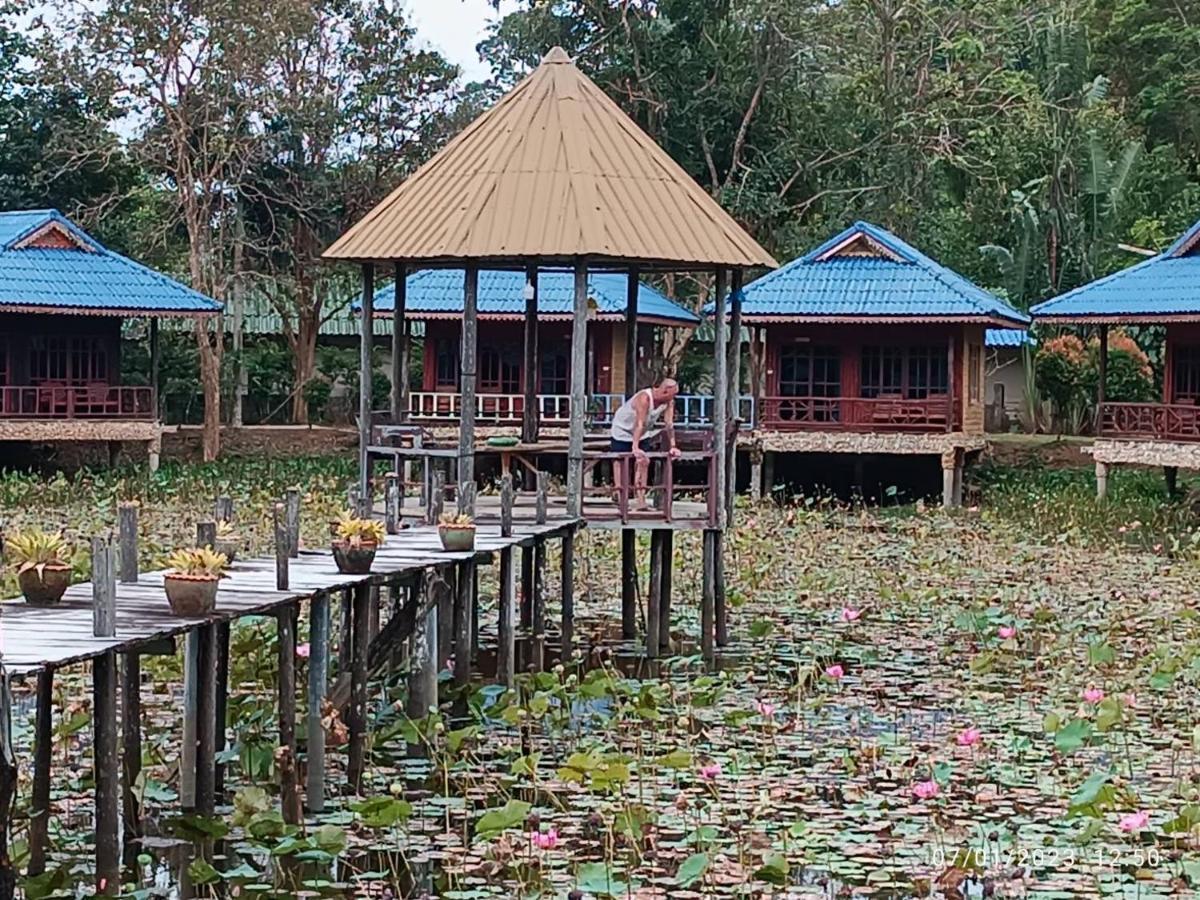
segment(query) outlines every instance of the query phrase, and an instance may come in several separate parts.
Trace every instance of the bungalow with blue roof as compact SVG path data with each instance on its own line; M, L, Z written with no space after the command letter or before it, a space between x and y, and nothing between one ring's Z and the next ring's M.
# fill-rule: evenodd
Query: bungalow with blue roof
M941 456L946 505L960 502L962 470L967 454L983 449L985 426L985 334L988 329L1026 329L1028 317L884 229L865 222L857 222L806 255L745 287L741 320L756 335L753 345L762 377L754 431L746 438L767 453L931 454Z
M150 319L153 359L159 318L207 316L219 312L219 304L159 273L111 251L55 210L0 212L0 441L40 444L58 442L140 442L148 447L152 467L157 466L161 437L155 385L123 386L120 380L121 327L126 318Z
M1179 468L1200 469L1200 222L1195 224L1161 254L1040 304L1031 309L1037 323L1095 327L1099 334L1099 359L1097 439L1090 450L1095 462L1099 495L1106 493L1109 466L1120 464L1146 464L1163 466L1172 485ZM1159 325L1166 331L1161 403L1112 403L1106 397L1108 331L1111 326Z
M524 340L528 293L525 273L514 271L480 271L478 293L477 419L482 423L508 425L522 422L527 377ZM413 422L456 425L461 409L460 374L464 271L458 268L417 271L406 278L405 321L424 323L423 384L408 397L408 416ZM594 418L603 418L624 400L628 360L649 360L656 352L656 332L651 328L637 328L637 345L632 356L628 351L628 275L621 273L591 273L588 280L591 321L588 330L588 385ZM572 272L541 271L536 293L537 365L532 374L542 424L565 427L570 422L570 340L575 280ZM700 318L643 282L638 286L636 319L638 325L694 329ZM377 318L395 316L395 284L389 283L376 290L374 307Z

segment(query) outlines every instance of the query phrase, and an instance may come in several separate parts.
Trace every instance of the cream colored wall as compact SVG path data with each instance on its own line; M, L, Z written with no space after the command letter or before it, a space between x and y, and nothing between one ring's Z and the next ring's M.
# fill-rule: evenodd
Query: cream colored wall
M963 386L963 431L968 434L983 434L985 429L986 382L985 369L986 349L984 345L984 335L985 329L981 326L966 326L963 330L962 351L958 364Z

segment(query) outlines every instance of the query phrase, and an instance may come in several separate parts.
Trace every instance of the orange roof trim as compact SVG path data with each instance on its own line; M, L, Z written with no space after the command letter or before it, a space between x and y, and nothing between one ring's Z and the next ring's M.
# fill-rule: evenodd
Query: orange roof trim
M566 262L583 257L600 265L686 270L718 266L775 268L778 264L718 203L576 66L561 47L548 52L541 65L489 111L483 114L340 238L323 254L327 259L369 261L403 260L414 264L442 265L473 260L498 266L534 260Z

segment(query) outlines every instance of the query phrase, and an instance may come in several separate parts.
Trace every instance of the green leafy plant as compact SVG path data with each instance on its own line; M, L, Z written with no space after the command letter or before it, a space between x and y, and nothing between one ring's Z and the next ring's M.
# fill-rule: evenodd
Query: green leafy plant
M439 526L451 528L468 528L474 526L474 520L472 516L466 513L461 513L447 512L442 514L439 520Z
M41 574L47 566L61 566L66 564L64 558L68 553L68 547L61 534L47 532L37 529L30 529L5 538L5 551L20 574L35 568Z
M343 518L338 521L337 528L337 538L357 547L363 544L379 544L384 541L386 532L382 523L373 520L357 518Z
M208 548L178 549L168 557L167 564L170 574L196 578L221 578L228 567L228 560L225 554L216 552Z

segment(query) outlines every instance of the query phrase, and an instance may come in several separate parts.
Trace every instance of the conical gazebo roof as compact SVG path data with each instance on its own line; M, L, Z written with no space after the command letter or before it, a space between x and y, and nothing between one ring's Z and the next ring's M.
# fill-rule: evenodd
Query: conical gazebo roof
M325 252L325 258L364 261L402 260L412 265L436 266L471 261L494 268L523 265L537 259L543 264L586 258L592 266L637 264L645 268L685 270L715 267L776 267L775 261L687 173L590 80L578 70L564 50L555 47L532 74L472 124L340 238Z

